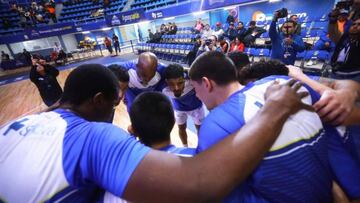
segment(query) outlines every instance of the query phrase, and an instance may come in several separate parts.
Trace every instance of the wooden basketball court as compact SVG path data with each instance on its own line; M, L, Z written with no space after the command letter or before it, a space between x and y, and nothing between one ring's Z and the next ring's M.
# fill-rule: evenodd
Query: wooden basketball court
M1 86L0 87L0 96L1 100L0 105L0 127L11 121L22 116L38 112L47 108L43 102L35 85L28 79L24 80ZM125 106L123 101L116 109L114 120L114 124L126 130L130 123L129 117ZM180 139L178 135L178 129L176 124L171 134L172 143L178 146L182 146ZM190 147L197 147L197 137L195 133L188 129L188 143ZM63 87L65 81L72 69L67 69L60 72L59 76L57 78L61 86Z

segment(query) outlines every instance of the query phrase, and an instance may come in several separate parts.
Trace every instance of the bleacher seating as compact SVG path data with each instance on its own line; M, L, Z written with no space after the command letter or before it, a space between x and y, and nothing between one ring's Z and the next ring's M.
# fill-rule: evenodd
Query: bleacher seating
M97 20L98 19L104 19L104 15L109 15L121 12L124 7L126 3L126 0L119 0L111 1L109 6L105 7L105 9L103 4L103 0L101 0L97 3L94 3L90 0L83 2L72 5L64 6L59 19L60 22L75 22L79 21L84 22L92 22ZM91 12L99 9L103 9L104 8L104 14L100 16L96 17L91 16Z
M167 6L176 4L177 1L175 0L135 0L133 4L131 5L131 9L145 8L143 9L147 10L150 10L159 8Z
M191 34L192 27L179 27L176 35L162 35L160 43L146 43L142 42L137 44L136 48L139 53L150 51L154 52L160 59L176 62L184 63L187 55L194 47L194 43L197 36L196 34Z

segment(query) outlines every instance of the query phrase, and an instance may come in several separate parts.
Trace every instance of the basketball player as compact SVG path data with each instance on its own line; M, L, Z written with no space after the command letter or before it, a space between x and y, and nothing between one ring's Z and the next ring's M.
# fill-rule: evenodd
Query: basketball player
M120 64L121 65L128 69L129 77L129 83L128 88L125 94L125 99L127 107L128 113L132 103L136 96L143 92L154 91L162 91L166 84L163 76L163 72L165 67L161 64L158 64L158 60L155 54L149 52L145 52L139 55L138 61L132 61Z
M168 98L164 95L160 93L156 92L144 92L137 97L134 101L129 114L131 122L131 134L135 135L144 144L149 147L170 153L185 156L193 156L195 153L195 149L190 148L176 147L171 144L170 134L173 128L175 123L175 119L172 106Z
M327 151L327 143L324 137L322 122L316 114L317 113L302 111L291 117L285 124L279 137L261 163L248 179L226 198L224 202L332 202L332 176L328 162ZM286 80L278 77L263 79L245 87L239 84L236 74L236 69L231 60L221 53L209 52L200 56L191 66L189 76L199 98L206 105L210 112L203 122L199 132L199 140L197 152L202 152L226 137L244 124L263 108L264 101L263 92L275 79ZM306 103L311 104L317 101L319 95L311 89L302 89L312 96L305 99ZM251 149L248 154L252 153Z
M175 111L175 117L179 130L179 134L182 142L185 147L187 147L187 139L186 124L188 116L192 118L194 122L197 131L200 127L201 123L205 116L205 114L202 102L196 97L196 94L194 89L190 83L190 81L182 66L177 64L172 64L167 66L164 73L165 80L167 84L167 87L163 89L163 93L168 96L171 100Z
M266 153L275 140L285 121L289 116L304 108L309 109L308 105L303 104L300 99L306 95L302 93L296 93L300 86L291 82L286 85L272 85L266 93L267 100L258 114L238 132L223 141L213 148L201 154L191 158L178 157L170 154L150 149L138 142L124 131L111 124L107 123L113 109L119 102L118 91L118 81L112 72L101 65L93 64L85 64L73 70L69 75L65 83L64 92L60 101L60 107L52 111L23 117L11 122L0 129L0 193L1 201L10 202L53 202L57 201L72 202L88 202L93 200L99 190L105 190L115 195L134 202L212 202L221 200L232 188L244 180Z

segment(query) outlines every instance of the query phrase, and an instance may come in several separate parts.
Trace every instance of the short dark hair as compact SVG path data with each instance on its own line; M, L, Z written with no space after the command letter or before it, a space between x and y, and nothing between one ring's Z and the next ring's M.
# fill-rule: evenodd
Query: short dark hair
M129 82L129 75L128 70L124 67L120 65L116 64L111 64L113 65L109 65L108 67L115 75L120 82Z
M174 112L171 103L168 98L164 95L158 92L144 92L136 97L130 109L129 114L132 126L134 131L139 138L142 143L148 146L150 146L155 143L166 141L170 140L170 134L175 122Z
M114 74L108 69L104 66L99 64L85 64L80 66L71 72L65 81L64 90L62 97L60 100L60 104L68 102L73 105L79 105L91 98L101 91L107 99L114 99L117 97L119 90L119 86L118 81Z
M242 68L250 64L250 61L248 55L242 52L236 51L235 52L231 52L226 55L231 59L235 66L237 70L237 72L240 72Z
M215 51L209 51L211 52L206 52L202 54L195 60L191 66L189 75L191 80L197 81L201 81L201 77L206 77L214 81L219 85L226 85L237 80L236 74L236 70L235 66L231 60L227 57L223 53Z
M288 18L292 19L290 18L297 16L295 17L299 17L295 14L292 15Z
M184 77L184 69L181 65L177 64L173 63L175 64L171 64L167 66L164 72L164 75L165 79L174 79L182 77Z
M289 71L285 64L278 60L272 60L266 61L262 60L258 62L256 62L250 66L245 67L241 70L239 74L239 78L241 83L244 84L246 80L257 80L273 75L288 75Z
M256 21L250 21L249 25L254 25L255 26L256 25Z

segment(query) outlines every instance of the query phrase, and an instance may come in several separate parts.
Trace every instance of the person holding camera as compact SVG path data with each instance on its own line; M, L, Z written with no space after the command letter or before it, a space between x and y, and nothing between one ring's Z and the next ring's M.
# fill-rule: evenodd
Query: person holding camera
M201 45L198 50L196 57L200 55L205 52L211 51L215 51L222 52L222 49L219 42L217 41L217 37L214 35L211 36L211 37L205 40L201 40Z
M337 79L347 79L354 80L360 83L360 58L358 57L360 52L360 18L353 21L348 31L345 31L342 35L337 26L336 18L334 10L329 16L329 23L328 30L330 39L336 44L335 50L331 60L332 69L332 73L331 77Z
M287 9L283 7L283 9L276 11L273 18L271 25L270 24L269 34L272 44L271 59L275 59L279 60L288 65L294 65L296 58L296 54L305 50L305 45L300 35L295 34L295 28L296 24L294 21L288 20L282 25L279 32L276 27L278 18L285 18L288 14Z
M60 99L63 92L56 78L59 74L59 71L54 67L46 63L42 56L35 55L32 59L32 66L30 72L30 80L35 84L39 91L41 97L43 101L47 106L51 106L57 102Z

